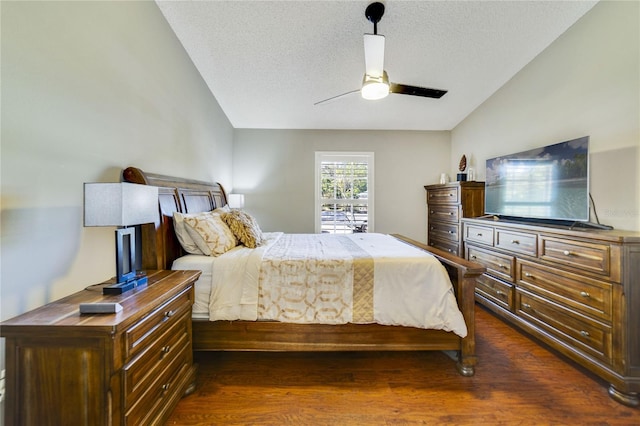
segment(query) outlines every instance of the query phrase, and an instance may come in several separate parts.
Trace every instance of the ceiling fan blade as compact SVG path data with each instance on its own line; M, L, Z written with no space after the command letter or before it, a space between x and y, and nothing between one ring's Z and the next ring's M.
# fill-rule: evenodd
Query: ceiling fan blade
M337 95L314 103L314 105L317 105L328 102L335 99L348 95L353 93L360 92L360 89L356 89L354 90Z
M425 88L413 86L394 83L390 83L390 93L418 96L424 97L435 98L440 98L448 92L446 90L442 90L429 88Z
M383 75L384 67L384 60L385 38L383 35L371 34L364 34L365 71L365 73L373 77L380 77Z

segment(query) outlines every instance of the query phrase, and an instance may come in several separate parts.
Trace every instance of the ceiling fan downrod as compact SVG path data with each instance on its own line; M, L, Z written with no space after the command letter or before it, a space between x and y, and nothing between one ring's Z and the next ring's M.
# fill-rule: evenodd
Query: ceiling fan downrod
M377 36L377 24L381 19L384 14L385 8L383 4L379 2L374 2L367 7L365 11L365 15L368 20L374 24L374 30L373 34Z

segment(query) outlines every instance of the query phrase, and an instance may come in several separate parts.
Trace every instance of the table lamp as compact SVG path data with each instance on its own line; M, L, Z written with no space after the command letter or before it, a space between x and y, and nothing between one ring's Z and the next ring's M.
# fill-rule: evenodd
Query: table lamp
M84 183L84 227L105 226L117 226L115 233L116 261L116 279L114 284L103 287L103 294L119 294L132 289L147 282L146 276L138 276L137 272L135 227L133 226L148 223L155 223L159 216L158 193L157 187L128 183Z

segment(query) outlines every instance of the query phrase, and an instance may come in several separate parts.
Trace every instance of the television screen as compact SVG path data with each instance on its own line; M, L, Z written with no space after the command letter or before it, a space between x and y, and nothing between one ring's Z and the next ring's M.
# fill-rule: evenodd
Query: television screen
M579 221L589 221L588 146L588 136L519 153L488 159L486 165L485 213L509 217Z

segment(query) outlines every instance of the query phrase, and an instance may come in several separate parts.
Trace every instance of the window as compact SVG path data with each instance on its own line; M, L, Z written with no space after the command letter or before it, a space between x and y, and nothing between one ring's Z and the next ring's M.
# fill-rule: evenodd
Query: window
M315 232L345 234L357 232L373 232L373 176L374 154L369 152L316 152L315 171L316 196L315 209L316 213L315 222Z

